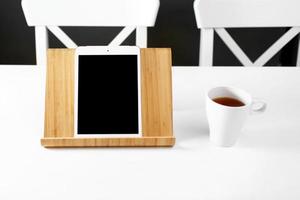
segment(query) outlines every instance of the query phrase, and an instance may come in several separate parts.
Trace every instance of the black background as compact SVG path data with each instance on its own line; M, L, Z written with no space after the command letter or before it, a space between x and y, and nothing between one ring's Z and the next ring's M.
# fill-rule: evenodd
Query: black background
M85 55L83 56L79 56L79 71L78 94L78 121L77 126L78 134L110 134L114 133L125 134L138 134L138 84L137 61L137 55L115 55L105 56Z
M171 47L173 52L173 65L195 66L198 65L200 32L197 28L193 10L193 0L160 0L160 9L157 17L156 26L148 29L148 47ZM21 0L0 0L0 64L35 64L35 55L34 28L27 26L21 7ZM229 29L229 32L250 58L253 61L262 53L288 29L285 28L248 28L244 29ZM121 29L121 27L112 28L76 27L62 27L65 32L79 45L107 45ZM274 56L266 65L279 66L283 65L286 66L295 65L296 61L297 47L297 36L279 53ZM214 65L237 66L241 64L224 44L219 37L215 35L214 56ZM64 47L54 36L50 34L50 47ZM135 34L132 34L123 44L133 45L135 41Z

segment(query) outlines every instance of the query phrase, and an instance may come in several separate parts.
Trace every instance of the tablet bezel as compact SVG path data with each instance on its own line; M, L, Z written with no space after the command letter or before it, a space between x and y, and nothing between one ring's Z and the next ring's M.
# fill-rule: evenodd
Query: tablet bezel
M141 83L140 50L137 46L118 46L114 47L106 46L87 46L85 47L79 47L75 50L75 54L74 73L75 73L74 86L74 137L87 138L123 138L142 137L142 113L141 108L142 110L141 101ZM133 133L129 134L125 133L124 134L120 133L112 134L114 133L106 134L78 134L77 124L78 122L78 88L79 72L78 74L79 68L78 63L80 55L137 55L138 89L138 133Z

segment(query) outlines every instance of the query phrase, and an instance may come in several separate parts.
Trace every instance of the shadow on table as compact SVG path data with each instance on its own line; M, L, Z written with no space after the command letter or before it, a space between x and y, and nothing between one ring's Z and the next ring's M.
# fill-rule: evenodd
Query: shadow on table
M203 113L196 111L190 112L192 111L179 111L174 113L174 133L176 137L177 144L180 144L180 142L192 140L199 140L208 139L209 133L208 125L206 120L205 113Z

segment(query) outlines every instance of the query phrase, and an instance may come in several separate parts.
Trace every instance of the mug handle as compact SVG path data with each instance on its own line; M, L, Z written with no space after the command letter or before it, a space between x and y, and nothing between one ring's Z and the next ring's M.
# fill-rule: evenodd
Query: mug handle
M265 112L266 108L267 108L267 104L263 101L259 100L253 100L252 104L251 105L251 110L253 114L256 114Z

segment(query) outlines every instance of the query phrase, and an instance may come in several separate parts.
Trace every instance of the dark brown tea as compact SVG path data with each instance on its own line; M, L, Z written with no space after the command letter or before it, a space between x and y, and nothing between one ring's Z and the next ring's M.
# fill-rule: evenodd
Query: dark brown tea
M227 97L219 97L214 99L213 100L213 101L219 104L232 107L238 107L246 105L241 101L233 98Z

